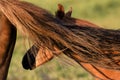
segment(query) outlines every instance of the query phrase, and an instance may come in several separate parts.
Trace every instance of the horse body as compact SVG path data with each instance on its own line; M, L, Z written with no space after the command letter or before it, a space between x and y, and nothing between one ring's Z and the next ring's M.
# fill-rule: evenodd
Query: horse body
M90 31L91 30L85 32L87 32L86 34L88 35L92 34L93 35L97 34L99 35L96 35L96 39L97 38L97 37L101 39L97 39L96 40L96 41L100 40L101 41L100 44L98 43L100 47L101 45L101 51L104 51L102 52L104 53L99 55L109 54L109 56L106 56L112 61L109 63L109 67L110 65L112 68L112 64L114 68L116 64L118 67L119 69L119 64L118 65L117 62L117 61L119 57L119 45L120 39L118 38L120 35L120 31L118 30L106 30L108 31L103 30L99 33L100 29L99 30L99 31L95 32L97 31L93 29ZM86 70L90 73L95 77L95 80L119 80L120 78L119 76L120 72L118 68L118 70L116 69L111 69L107 67L104 66L106 65L102 65L101 63L105 64L102 62L101 61L103 61L105 60L101 57L103 56L99 57L101 58L100 62L101 66L97 65L99 66L85 62L87 63L84 62L86 60L83 60L83 63L81 60L80 62L81 58L79 55L79 54L72 53L70 54L65 54L67 55L75 60ZM56 17L63 21L64 23L68 23L66 25L68 26L72 25L71 28L72 26L72 30L75 26L75 25L82 26L80 32L81 30L82 32L82 28L83 26L83 31L84 29L87 30L88 28L89 27L100 28L99 26L96 25L86 21L78 19L73 18L72 19L70 15L69 17L67 16L66 18L66 15L63 10L64 10L62 5L60 6L58 4L59 11L57 12L61 12L56 14L59 14L64 13L64 14L63 18L59 18L61 16L58 16ZM116 54L117 54L116 59L113 57L111 56L115 54ZM110 62L108 61L104 61L106 62L104 63ZM59 9L61 9L60 7L62 7L62 10ZM87 29L86 26L88 26ZM104 58L106 59L108 58ZM110 46L107 46L108 45ZM114 46L115 45L117 46ZM104 52L105 51L107 52ZM118 62L119 63L119 60Z
M5 16L6 19L10 21L11 24L9 28L8 26L8 32L12 34L16 34L15 30L11 27L12 26L16 27L19 30L33 42L33 46L27 51L23 59L22 63L24 68L27 69L33 69L49 61L55 56L57 56L61 54L64 54L71 58L77 62L97 78L99 78L103 80L119 80L120 78L116 77L120 72L120 63L119 65L120 57L120 31L118 30L114 30L104 29L96 25L86 21L77 19L71 17L72 10L71 10L66 13L64 13L64 9L59 3L59 11L56 12L56 18L47 11L32 4L26 2L15 0L16 1L8 0L0 0L0 9ZM3 50L8 48L9 47L10 51L1 53L0 55L2 55L1 60L3 59L3 53L5 54L8 53L12 53L15 41L15 36L9 35L8 38L8 43L2 45L8 45L8 46L3 49ZM9 45L10 40L10 37L13 37L12 46L12 50ZM114 75L112 74L111 76L111 72L115 74ZM9 68L7 67L6 71Z
M78 19L72 18L63 12L64 9L62 8L60 8L58 12L56 12L56 18L60 20L60 24L67 27L67 28L75 33L78 33L79 36L79 31L85 33L86 35L83 34L83 37L80 37L84 39L84 40L88 40L88 42L91 42L95 47L93 48L97 48L99 52L98 53L92 52L89 53L91 54L86 54L87 56L86 58L82 58L85 57L78 54L81 54L81 51L80 53L75 53L69 49L67 49L63 50L63 53L75 60L77 62L84 68L94 76L97 78L95 79L110 80L119 80L120 78L118 77L117 77L120 73L119 68L120 70L119 59L119 54L120 50L119 48L120 40L118 36L120 36L120 31L118 30L114 30L104 29L96 25L86 21ZM39 55L35 57L35 59L35 62L39 62L38 63L33 63L36 65L32 65L35 67L39 66L48 61L52 59L54 55L47 54L47 52L44 52L44 54L37 52L35 53ZM58 49L55 51L59 51L60 48L61 50L65 47L59 44L53 43L56 44ZM46 59L47 60L40 58L36 59L36 57L45 55ZM34 50L32 47L30 52L30 50L26 53L29 54L27 55L32 54L32 50ZM42 52L41 49L44 50L46 50L41 48L37 50ZM80 46L81 47L86 50L88 50L84 48L86 47ZM25 56L26 58L23 59L23 61L24 63L24 59L27 59L27 57ZM88 38L84 38L85 35ZM84 50L82 53L84 53L86 53ZM60 5L59 3L59 7L62 7ZM93 40L93 41L90 40L94 39ZM49 58L47 57L48 55L49 57ZM62 17L61 15L62 13ZM86 43L85 45L87 45ZM69 11L68 12L69 14ZM88 35L90 36L87 36ZM114 74L111 74L112 73Z

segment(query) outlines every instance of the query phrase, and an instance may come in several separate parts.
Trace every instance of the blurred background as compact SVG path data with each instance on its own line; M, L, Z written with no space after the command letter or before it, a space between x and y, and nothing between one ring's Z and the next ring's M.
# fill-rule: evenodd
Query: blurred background
M10 67L9 71L8 80L93 80L93 77L81 67L77 64L76 63L70 64L71 63L68 58L66 61L65 58L56 58L49 62L41 66L36 69L31 71L29 70L24 70L22 67L22 63L21 65L22 58L26 50L24 42L24 40L18 31L18 34L17 41ZM45 9L46 9L53 14L55 14L55 12L57 9L57 4L59 3L65 6L65 11L69 10L70 7L74 8L73 9L72 17L83 19L94 23L102 27L112 29L119 29L120 25L120 0L83 0L24 0L32 3Z

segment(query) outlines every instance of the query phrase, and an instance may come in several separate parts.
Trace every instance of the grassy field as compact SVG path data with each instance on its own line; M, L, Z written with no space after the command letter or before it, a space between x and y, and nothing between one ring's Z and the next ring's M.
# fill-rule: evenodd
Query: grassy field
M19 37L18 35L15 51L14 49L14 54L12 59L11 66L9 71L8 80L93 80L93 77L89 74L83 69L78 65L74 63L75 64L71 66L66 62L70 62L69 60L65 60L62 58L56 58L53 60L44 65L43 65L36 69L31 71L29 70L25 70L23 69L21 64L22 58L26 50L26 48L24 42L24 41L21 35ZM69 10L70 6L71 7L73 8L73 12L72 16L78 18L82 19L87 20L96 24L100 25L101 27L115 29L119 29L120 23L120 0L102 0L104 1L96 0L25 0L33 3L43 8L48 10L49 11L53 14L54 14L57 8L57 4L60 3L64 5L65 6L65 10ZM19 35L19 32L18 33Z

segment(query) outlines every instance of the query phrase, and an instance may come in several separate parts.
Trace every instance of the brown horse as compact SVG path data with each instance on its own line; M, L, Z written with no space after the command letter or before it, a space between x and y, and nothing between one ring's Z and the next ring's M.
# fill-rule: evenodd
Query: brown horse
M47 11L41 8L27 2L15 0L0 0L0 11L4 14L6 19L8 22L10 21L11 26L15 25L13 26L16 28L29 38L33 44L33 46L28 50L23 59L22 63L24 68L27 69L33 69L41 65L46 62L51 60L54 56L58 56L60 54L64 54L76 61L88 71L96 77L96 79L109 80L119 80L120 78L118 75L120 74L120 63L119 65L120 57L120 36L120 31L116 30L104 29L98 26L86 21L77 19L70 17L72 12L72 10L71 10L66 13L64 13L64 9L62 5L59 4L59 7L57 12L56 13L56 17L52 15ZM3 53L1 57L1 59L5 59L7 58L3 58ZM4 55L8 53L8 52L4 53ZM14 39L13 43L14 41L15 43L15 37ZM7 51L6 48L3 49ZM10 48L11 50L10 45L8 48ZM6 71L8 68L7 66ZM11 28L13 28L12 27L8 27ZM7 41L10 42L10 40ZM2 69L1 67L0 70Z

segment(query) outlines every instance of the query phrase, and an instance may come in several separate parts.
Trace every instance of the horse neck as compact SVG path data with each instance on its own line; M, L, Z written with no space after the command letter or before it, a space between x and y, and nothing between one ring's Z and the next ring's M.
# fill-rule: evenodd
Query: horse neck
M1 36L0 41L0 80L6 80L8 71L9 70L9 66L11 59L14 47L16 39L16 30L13 26L7 19L4 15L1 15L0 18L1 22L0 20L0 38Z

